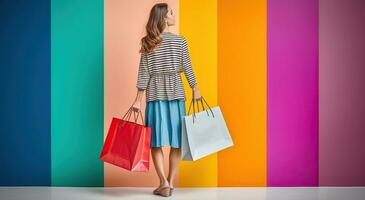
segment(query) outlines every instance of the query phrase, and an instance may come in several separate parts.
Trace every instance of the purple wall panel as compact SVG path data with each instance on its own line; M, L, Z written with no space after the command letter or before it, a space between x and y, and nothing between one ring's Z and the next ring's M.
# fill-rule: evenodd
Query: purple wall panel
M268 175L267 186L318 186L318 72L318 0L268 0L268 85L268 117L267 121L268 125L267 141L268 145L268 158L267 165Z
M320 119L320 145L319 150L320 160L319 165L320 177L319 181L321 186L365 186L365 76L365 11L365 1L361 0L320 0L320 82Z

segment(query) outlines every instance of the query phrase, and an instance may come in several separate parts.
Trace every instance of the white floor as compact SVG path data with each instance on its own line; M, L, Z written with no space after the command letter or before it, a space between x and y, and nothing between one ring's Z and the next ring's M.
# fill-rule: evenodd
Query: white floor
M86 200L108 200L121 199L142 200L165 199L188 200L192 199L201 200L288 200L365 200L365 187L246 187L194 188L176 188L172 196L166 197L157 196L152 194L153 188L121 187L106 187L102 188L98 187L0 187L0 200Z

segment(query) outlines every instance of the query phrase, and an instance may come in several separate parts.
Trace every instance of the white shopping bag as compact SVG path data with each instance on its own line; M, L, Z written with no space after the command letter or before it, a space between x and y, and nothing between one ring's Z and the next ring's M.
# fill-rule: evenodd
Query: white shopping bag
M219 106L216 106L212 108L209 107L204 98L202 98L201 103L203 110L199 112L195 113L195 109L193 114L185 116L182 122L182 131L181 160L187 160L194 161L229 147L233 146L233 142ZM209 108L204 110L203 100ZM189 108L190 111L191 104ZM193 104L193 109L195 106Z

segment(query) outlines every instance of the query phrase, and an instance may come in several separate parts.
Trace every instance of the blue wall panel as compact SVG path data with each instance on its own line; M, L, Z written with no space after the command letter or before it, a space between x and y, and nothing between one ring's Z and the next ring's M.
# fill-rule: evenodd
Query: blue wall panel
M0 115L0 186L49 186L51 181L50 132L50 0L19 0L15 1L9 0L0 0L0 7Z

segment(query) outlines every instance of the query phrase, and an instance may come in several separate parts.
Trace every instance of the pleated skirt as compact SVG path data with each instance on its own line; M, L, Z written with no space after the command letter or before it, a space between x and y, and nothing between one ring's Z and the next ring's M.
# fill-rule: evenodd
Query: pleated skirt
M159 100L151 101L147 102L145 112L145 122L147 126L151 128L151 140L150 147L159 147L168 146L176 148L181 148L181 137L182 121L184 117L186 112L185 105L185 100L176 99L174 100Z

